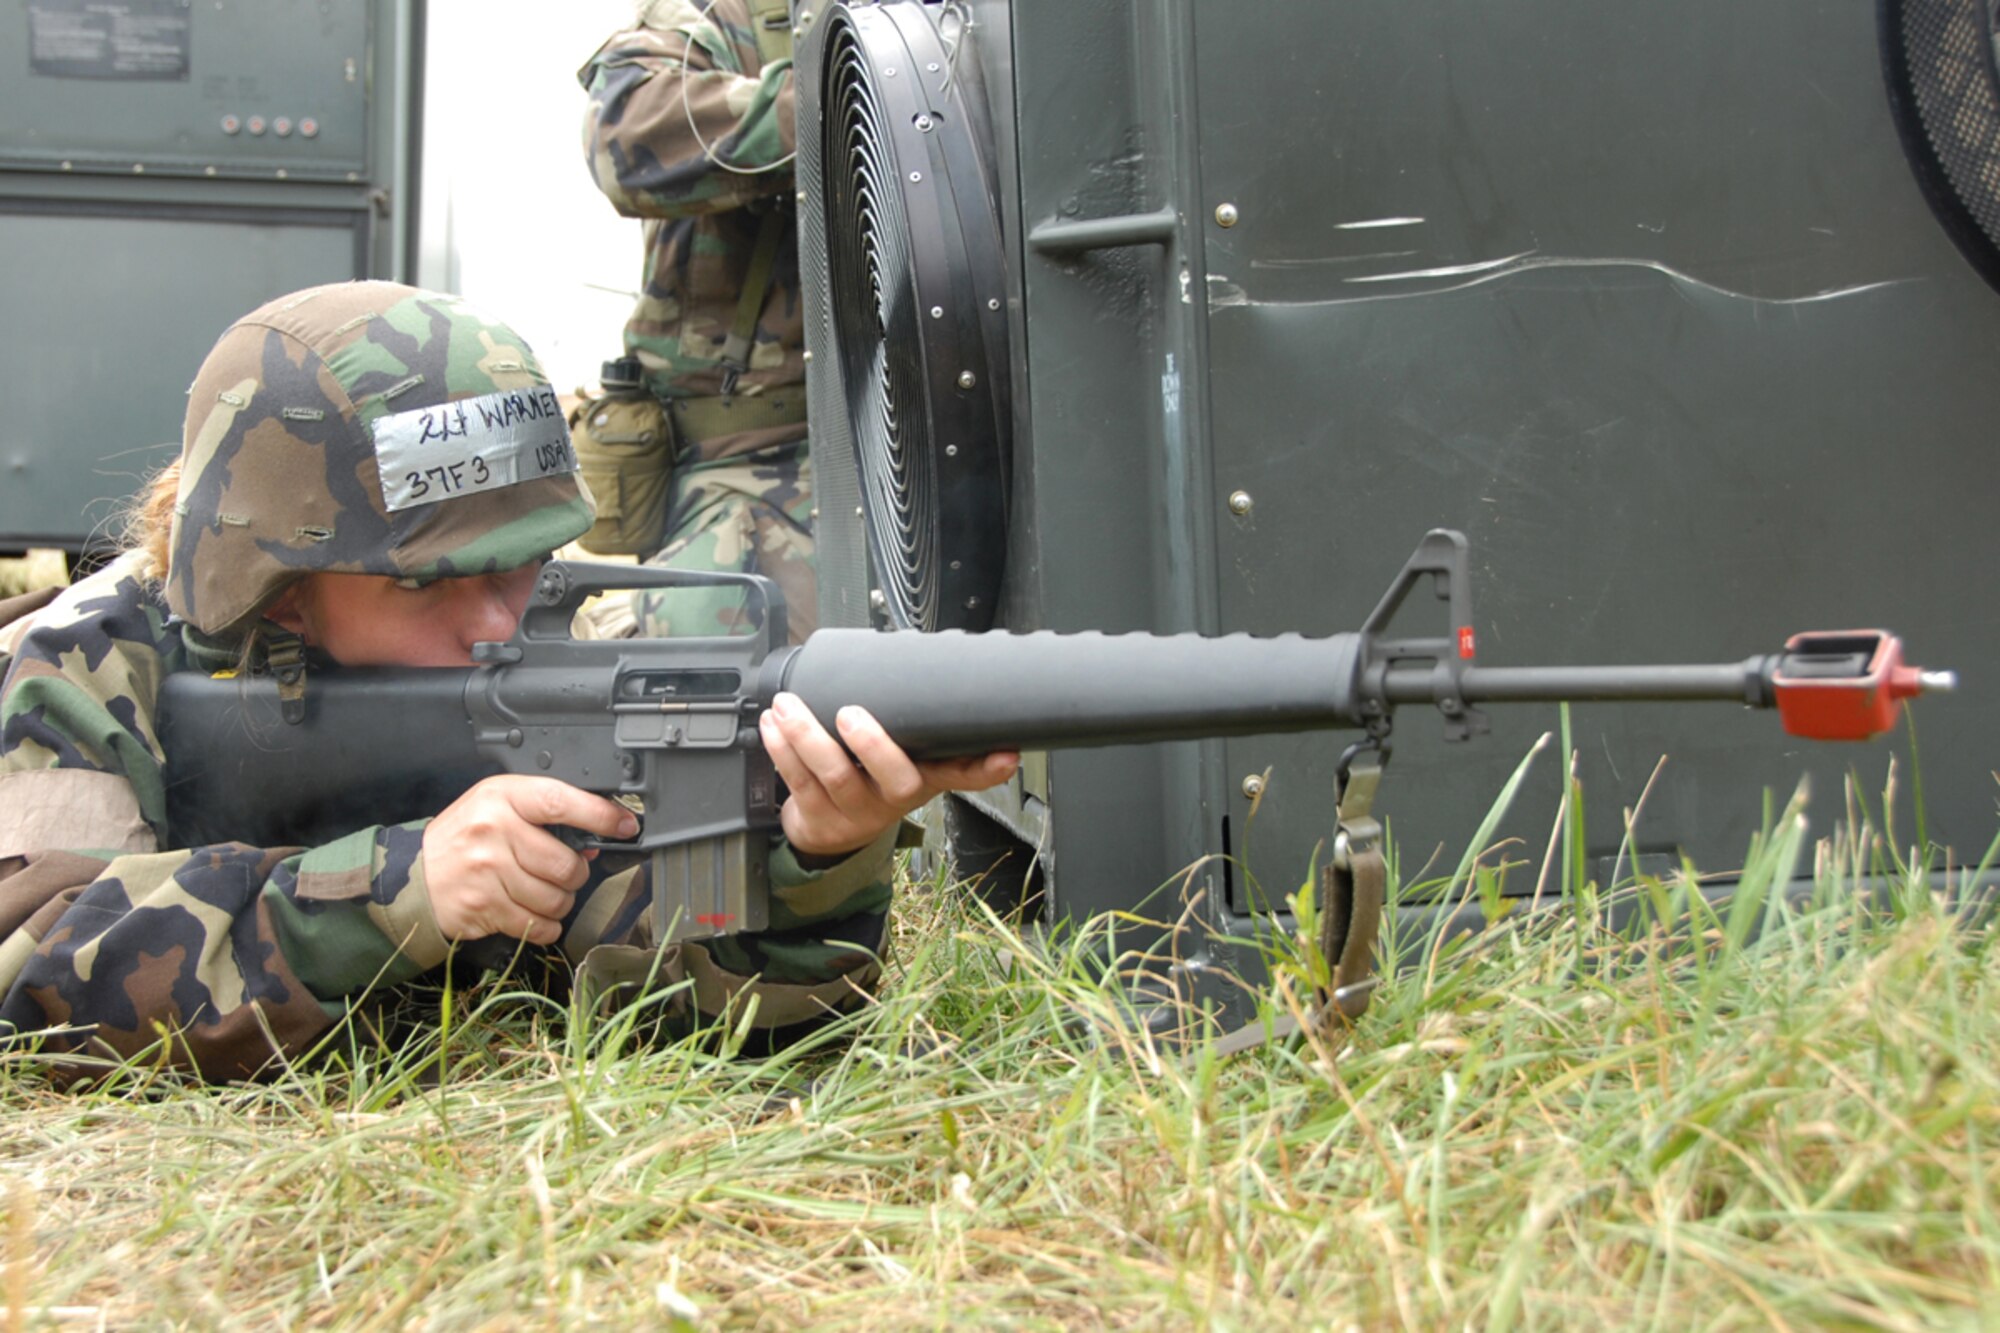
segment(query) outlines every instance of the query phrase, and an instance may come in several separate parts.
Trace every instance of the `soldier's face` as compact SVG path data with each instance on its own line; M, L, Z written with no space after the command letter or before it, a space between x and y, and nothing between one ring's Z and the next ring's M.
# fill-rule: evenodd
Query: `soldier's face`
M496 574L437 579L427 584L370 575L316 573L296 584L265 614L345 666L470 666L472 644L510 638L533 591L540 563L533 562L517 569Z

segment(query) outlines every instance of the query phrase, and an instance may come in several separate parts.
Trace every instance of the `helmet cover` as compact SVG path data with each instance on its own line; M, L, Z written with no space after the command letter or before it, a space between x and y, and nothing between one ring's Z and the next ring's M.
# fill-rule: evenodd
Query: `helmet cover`
M236 322L213 347L191 386L166 580L170 610L206 634L239 628L291 583L315 571L426 579L508 570L546 554L588 530L593 517L560 404L527 344L509 328L475 312L459 298L384 282L350 282L314 288L272 301Z

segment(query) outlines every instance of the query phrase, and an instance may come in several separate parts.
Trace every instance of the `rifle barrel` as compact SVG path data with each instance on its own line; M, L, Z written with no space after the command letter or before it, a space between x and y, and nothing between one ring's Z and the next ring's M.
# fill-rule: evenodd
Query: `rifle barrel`
M1730 700L1753 705L1768 702L1764 674L1765 658L1759 657L1732 664L1614 666L1468 667L1461 676L1464 699L1469 702L1658 701ZM1391 673L1386 678L1388 700L1393 703L1422 703L1432 699L1431 672Z

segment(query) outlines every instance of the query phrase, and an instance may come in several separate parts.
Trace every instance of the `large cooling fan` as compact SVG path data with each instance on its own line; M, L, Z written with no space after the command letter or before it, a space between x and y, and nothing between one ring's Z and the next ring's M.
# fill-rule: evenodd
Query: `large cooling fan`
M1880 20L1890 98L1905 148L1932 208L1968 260L1995 287L2000 289L2000 64L1996 64L1996 35L2000 35L2000 4L1993 0L1880 0Z
M877 610L901 627L983 629L995 614L1006 541L1006 465L1009 426L1006 290L985 134L965 89L972 61L957 59L966 36L957 7L891 0L873 5L834 4L814 18L799 54L803 280L807 299L816 460L841 447L843 432L853 453ZM832 468L819 463L822 511L844 501ZM830 543L822 538L823 578Z

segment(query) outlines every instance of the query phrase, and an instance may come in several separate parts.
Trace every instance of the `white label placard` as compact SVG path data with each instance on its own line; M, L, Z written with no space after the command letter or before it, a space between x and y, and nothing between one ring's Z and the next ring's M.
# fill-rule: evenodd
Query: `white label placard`
M499 392L386 416L373 423L373 441L387 507L391 512L578 470L561 404L551 387L543 385L527 389Z

